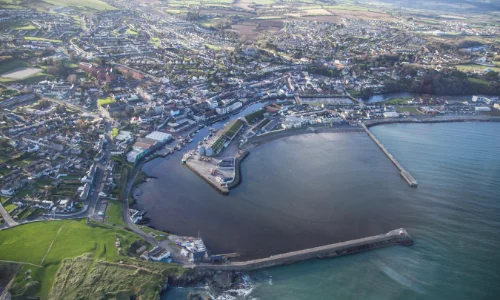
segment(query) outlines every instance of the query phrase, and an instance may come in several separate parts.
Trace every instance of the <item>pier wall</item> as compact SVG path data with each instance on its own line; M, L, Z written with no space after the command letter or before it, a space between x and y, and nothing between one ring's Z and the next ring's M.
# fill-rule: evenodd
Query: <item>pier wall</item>
M364 122L367 128L378 125L390 124L403 123L439 123L462 122L500 122L500 116L477 115L479 116L439 116L435 117L427 116L416 117L400 118L378 119L369 120Z
M393 163L400 171L400 174L408 184L412 187L417 187L418 183L409 172L404 169L401 165L389 152L385 147L371 132L365 125L366 124L362 124L362 126L370 137L379 147Z
M228 184L228 189L231 189L236 187L240 184L242 180L241 171L241 164L244 159L250 154L248 153L250 152L246 151L245 152L238 156L235 160L235 164L234 177L233 181Z
M410 235L403 229L396 229L384 234L338 243L286 253L272 256L265 258L242 262L235 262L219 264L202 264L195 266L198 269L226 270L231 271L249 271L289 264L301 261L317 258L332 258L361 252L365 251L395 245L412 245L413 241Z

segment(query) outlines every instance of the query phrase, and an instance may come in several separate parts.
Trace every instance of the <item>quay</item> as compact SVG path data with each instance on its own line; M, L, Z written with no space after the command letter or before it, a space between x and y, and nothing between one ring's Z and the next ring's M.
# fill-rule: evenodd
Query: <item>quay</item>
M248 271L290 264L301 261L317 258L332 258L361 252L389 246L396 245L402 245L409 246L413 244L413 240L406 230L402 228L390 231L386 234L382 234L374 236L343 242L332 244L291 252L275 255L265 258L252 260L243 262L233 262L217 264L202 263L195 266L196 269L205 269L231 271Z
M409 172L404 169L401 165L389 152L385 147L371 132L365 124L362 124L362 126L370 137L379 147L400 171L400 174L408 184L412 187L417 187L418 183Z
M229 195L229 189L227 185L222 185L217 181L215 176L211 175L211 168L215 168L216 164L205 162L199 161L195 159L190 159L186 161L185 165L190 169L196 174L203 179L212 186L223 195Z

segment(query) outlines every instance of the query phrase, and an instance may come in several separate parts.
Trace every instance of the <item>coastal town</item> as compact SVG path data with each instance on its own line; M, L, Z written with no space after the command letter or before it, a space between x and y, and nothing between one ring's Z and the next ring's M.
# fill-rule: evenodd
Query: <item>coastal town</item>
M287 1L188 1L140 1L98 0L74 6L70 1L0 1L0 228L3 232L56 221L75 222L86 228L121 231L112 237L113 250L104 244L104 257L107 251L117 253L116 260L131 267L142 261L155 272L173 263L191 268L223 265L232 270L231 260L239 253L212 253L201 237L179 236L148 225L148 214L135 204L136 188L151 178L141 169L143 163L172 156L225 196L240 184L242 163L255 147L282 137L325 132L366 132L396 166L411 188L419 184L371 133L369 127L380 124L414 122L497 121L500 115L500 26L497 15L482 14L463 17L460 10L447 14L398 8L388 11L384 5L359 1L299 1L295 3ZM21 281L18 273L12 294L15 300L37 295L48 300L49 287L29 289L30 284L36 285L27 273ZM403 239L395 244L410 244L411 237L404 230ZM484 3L476 9L488 11L489 5ZM332 254L319 249L315 254ZM64 299L64 293L54 298Z

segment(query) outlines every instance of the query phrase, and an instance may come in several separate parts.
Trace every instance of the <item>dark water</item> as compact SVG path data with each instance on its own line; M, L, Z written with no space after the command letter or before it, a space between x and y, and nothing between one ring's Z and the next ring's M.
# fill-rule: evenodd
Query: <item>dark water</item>
M156 161L145 166L146 173L161 178L144 185L143 203L154 226L182 235L201 235L212 253L242 253L247 258L254 258L382 233L394 229L403 222L403 215L411 213L407 205L398 198L397 193L409 190L395 168L365 133L330 134L326 133L299 136L278 140L254 149L242 165L243 183L227 196L221 195L191 171L182 165L177 157L160 162Z
M216 229L228 239L222 246L247 240L258 249L276 244L273 249L281 248L280 244L285 242L288 248L301 247L305 241L312 243L349 235L355 236L381 232L401 226L406 228L416 241L412 247L393 247L331 260L317 260L250 273L248 289L240 290L240 299L500 299L500 184L500 124L486 123L450 123L446 124L397 124L373 127L373 132L400 162L419 182L419 188L409 188L399 177L395 169L363 135L336 134L295 137L270 143L252 153L246 163L245 176L247 183L229 197L223 211L230 216L216 215L223 220L209 221L204 217L208 230L212 221L222 225ZM193 203L221 201L207 191L198 201L189 200L195 187L184 196L187 211L193 210L199 218L203 216ZM226 232L243 230L247 214L252 217L255 230L240 233L243 238L233 237ZM178 214L181 206L166 195L163 200L149 198L151 202L161 202L165 212L171 204ZM191 289L173 289L163 297L169 299L183 299ZM272 182L280 187L279 192L270 192L262 177L275 178ZM157 173L168 166L160 164L155 169ZM270 196L253 190L263 188ZM265 242L254 241L255 237L264 238ZM286 181L288 189L278 185ZM222 295L223 299L233 299L228 295ZM238 229L225 231L228 226ZM192 180L185 173L182 178ZM211 205L200 204L204 208Z

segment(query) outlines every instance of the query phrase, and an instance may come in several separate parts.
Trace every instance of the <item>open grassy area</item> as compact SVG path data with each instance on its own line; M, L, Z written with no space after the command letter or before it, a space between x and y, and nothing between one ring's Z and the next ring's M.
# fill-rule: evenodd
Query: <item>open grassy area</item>
M122 218L123 206L121 202L117 201L109 201L105 215L106 215L106 221L110 223L120 225L125 227L125 223L124 223Z
M14 29L19 30L35 30L36 28L33 24L29 23L25 23L25 24L15 27Z
M126 31L126 34L135 35L139 34L137 32L137 31L134 30L130 28L129 27Z
M116 137L119 133L119 129L117 128L113 128L111 134L111 135L113 138Z
M45 0L45 2L58 6L67 6L83 8L96 10L100 11L109 10L114 10L117 9L104 2L99 0L87 0L83 1L77 0Z
M409 101L413 98L407 97L403 97L405 98L394 98L384 102L386 103L384 104L395 105L403 105L408 104L408 100Z
M152 38L151 37L151 42L157 46L158 47L162 46L161 45L160 39L156 37Z
M204 44L204 46L210 48L208 49L217 50L221 50L221 47L216 45L210 44Z
M93 292L99 293L105 290L115 293L122 292L128 294L134 291L133 285L127 286L128 282L124 282L128 276L124 273L117 273L122 275L113 285L100 287L99 277L105 274L106 270L97 267L105 262L130 261L130 258L124 255L130 244L139 239L135 234L127 231L95 223L90 226L86 225L86 220L66 220L64 221L49 221L32 223L5 230L0 232L0 260L6 260L24 263L21 272L19 272L11 289L13 296L24 299L29 296L35 296L44 299L54 299L49 294L57 274L58 280L67 270L70 266L64 265L64 260L78 257L84 254L88 254L93 258L87 261L87 275L96 274L92 277L84 276L84 280L89 280L94 286ZM166 264L158 264L160 269L177 271L177 267ZM79 285L70 285L59 289L69 289L73 292L78 293ZM115 243L117 238L121 241L122 253L119 253ZM140 280L142 274L136 272L134 278ZM31 279L25 280L27 271ZM55 299L68 299L62 296ZM60 268L63 264L65 268Z
M480 65L470 64L464 64L462 65L456 65L457 69L463 72L473 72L475 71L484 72L485 69L488 69L496 72L500 72L500 67L497 66L493 67L484 66Z
M9 204L4 207L7 212L9 213L13 211L13 210L17 208L17 205L13 204Z
M141 226L143 227L140 227L144 232L152 236L157 240L159 241L163 241L167 239L168 234L164 232L157 230L154 229L146 226Z
M58 43L62 43L62 41L61 40L49 39L37 37L24 37L25 40L39 41L48 42Z
M482 79L477 78L473 78L469 77L468 80L473 83L482 84L487 85L488 83L488 82Z
M111 98L112 97L106 97L108 98L104 98L98 99L98 106L102 106L113 103L116 101Z

